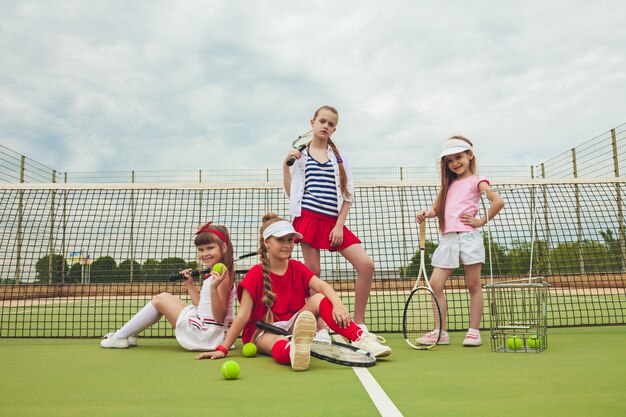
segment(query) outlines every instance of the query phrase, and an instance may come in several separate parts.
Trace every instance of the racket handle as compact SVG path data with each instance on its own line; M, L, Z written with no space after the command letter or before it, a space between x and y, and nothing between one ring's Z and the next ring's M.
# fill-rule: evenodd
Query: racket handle
M188 274L192 277L196 277L200 275L201 274L205 274L211 272L211 268L204 268L206 269L198 270L193 270ZM169 277L169 281L174 282L172 281L183 280L185 276L181 273L177 273L175 274L171 274Z
M283 329L261 321L260 321L256 323L256 327L274 334L281 335L285 335L286 337L290 333Z
M287 166L292 166L295 162L296 158L297 157L293 156L289 158L286 163ZM297 148L299 152L301 152L306 148L306 144L302 144Z
M424 221L423 220L420 224L419 229L420 245L420 249L425 249L426 237L426 222Z

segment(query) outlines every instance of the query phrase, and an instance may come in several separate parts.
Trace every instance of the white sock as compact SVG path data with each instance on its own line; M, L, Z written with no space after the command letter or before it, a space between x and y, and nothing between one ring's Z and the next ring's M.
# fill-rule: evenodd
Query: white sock
M469 327L467 334L470 334L479 335L480 333L478 329L470 328Z
M364 324L357 324L364 332L369 333L369 331L366 325L366 324L362 323Z
M151 302L145 306L120 329L113 335L113 338L117 338L124 339L130 337L128 336L136 335L140 332L156 323L160 319L162 315Z

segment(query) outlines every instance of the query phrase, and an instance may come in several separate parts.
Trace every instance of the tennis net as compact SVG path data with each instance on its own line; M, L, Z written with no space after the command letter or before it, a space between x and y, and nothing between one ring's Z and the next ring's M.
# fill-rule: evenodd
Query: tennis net
M121 326L154 295L166 291L187 299L183 284L168 282L168 275L196 263L193 236L197 227L210 220L227 226L231 232L236 256L256 250L261 215L269 210L288 218L288 204L280 183L175 183L91 184L0 184L0 337L98 337ZM507 205L490 224L492 263L483 266L483 283L497 282L541 275L550 283L548 327L626 324L624 201L621 195L625 179L538 180L505 181L495 184ZM375 332L401 332L401 318L405 299L412 288L419 263L419 242L414 218L416 211L430 207L439 187L436 181L358 182L348 223L375 262L376 270L368 307L368 326ZM338 253L322 253L322 276L339 292L348 308L352 309L356 272ZM448 305L448 328L452 330L466 330L469 320L469 301L461 269L457 269L445 288ZM428 222L427 259L439 242L436 221ZM144 332L144 336L171 336L171 329L164 320ZM252 257L238 264L238 280L255 261ZM303 259L297 247L293 257ZM532 246L533 272L529 271Z

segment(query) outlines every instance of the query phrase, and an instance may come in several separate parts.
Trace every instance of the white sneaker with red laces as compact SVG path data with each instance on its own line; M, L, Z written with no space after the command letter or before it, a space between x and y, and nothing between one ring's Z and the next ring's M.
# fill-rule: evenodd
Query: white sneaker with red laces
M479 333L472 333L468 332L463 342L463 346L468 347L476 347L481 345L481 338Z

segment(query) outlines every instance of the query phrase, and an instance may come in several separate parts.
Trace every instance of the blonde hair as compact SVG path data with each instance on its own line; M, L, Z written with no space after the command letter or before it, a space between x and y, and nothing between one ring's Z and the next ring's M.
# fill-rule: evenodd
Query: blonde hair
M441 188L436 200L434 206L439 222L439 227L442 232L445 228L445 213L446 199L449 188L456 178L456 174L449 169L446 160L446 156L443 156L440 161ZM475 154L474 157L470 160L469 169L472 174L476 174L477 169ZM466 142L473 147L472 142L463 136L457 135L450 138L451 139L458 139ZM473 153L471 150L463 151L469 155Z
M221 262L227 266L229 272L230 282L233 285L235 276L234 267L234 259L232 242L228 230L226 226L220 225L210 224L209 230L213 229L221 233L226 239L224 242L217 234L212 233L209 231L202 231L195 236L194 243L195 247L208 244L215 244L219 245L221 250L223 244L225 243L226 249L222 254Z
M340 184L339 183L341 192L344 197L350 197L351 195L347 187L347 176L345 168L339 151L337 147L330 137L328 143L336 158L338 163L339 174ZM327 110L333 113L339 117L337 109L333 107L328 105L324 105L317 109L314 114L314 119L316 119L318 115L321 110Z
M270 272L270 263L266 245L263 237L263 233L267 227L276 222L285 220L274 213L270 212L262 216L262 224L259 235L259 247L257 252L260 256L261 266L263 274L263 278L264 288L261 302L266 306L267 310L266 316L264 320L269 323L273 322L273 315L271 308L273 305L277 295L274 293L271 285Z

